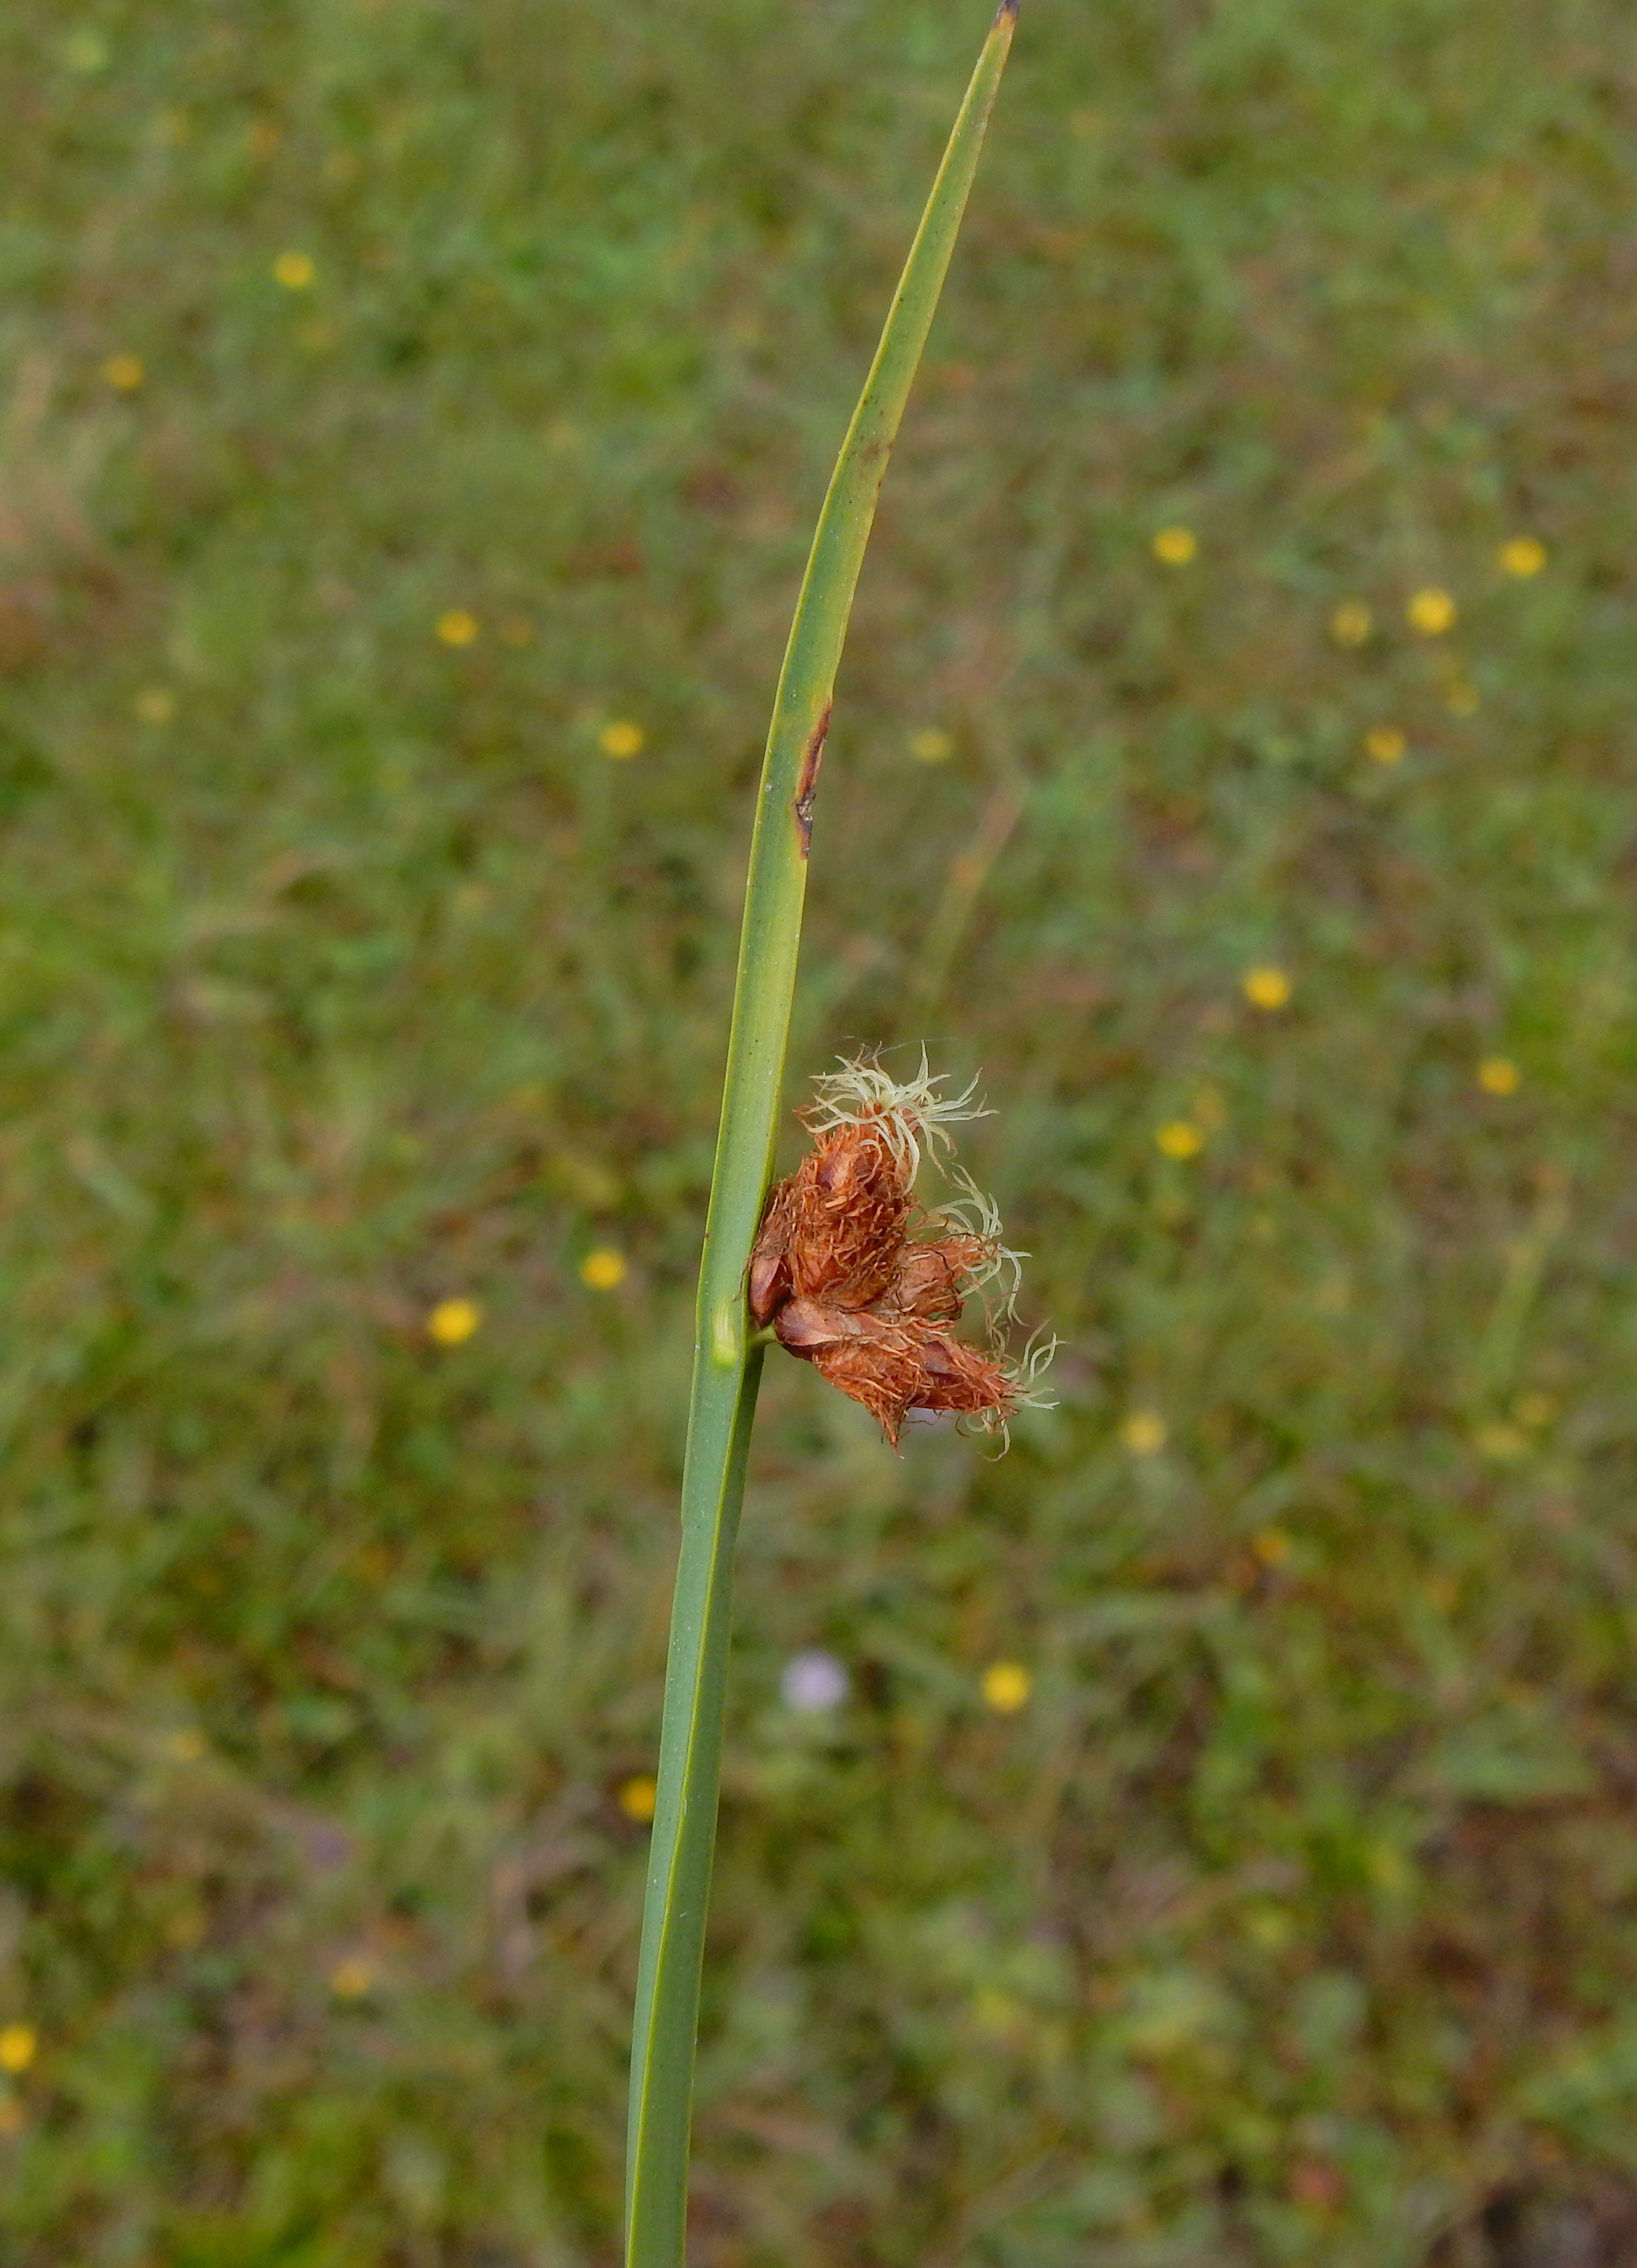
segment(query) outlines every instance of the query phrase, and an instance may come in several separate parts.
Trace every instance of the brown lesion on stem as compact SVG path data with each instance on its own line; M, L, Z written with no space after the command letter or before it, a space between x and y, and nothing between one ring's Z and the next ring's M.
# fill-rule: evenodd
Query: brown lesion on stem
M801 856L805 861L810 850L812 814L822 755L830 720L832 704L826 703L805 747L794 806L797 826Z

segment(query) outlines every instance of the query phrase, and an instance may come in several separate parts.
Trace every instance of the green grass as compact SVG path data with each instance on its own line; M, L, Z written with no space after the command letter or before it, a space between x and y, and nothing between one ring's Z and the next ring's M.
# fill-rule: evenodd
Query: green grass
M1501 2187L1637 2183L1633 1614L1633 988L1631 94L1616 1L1033 4L865 571L819 804L793 1074L858 1040L919 1043L998 1107L968 1147L1033 1261L1027 1305L1064 1335L1059 1411L1023 1421L1002 1463L937 1434L891 1458L860 1413L796 1364L769 1361L746 1509L696 2136L695 2253L706 2268L1412 2268ZM625 2059L646 1838L619 1793L654 1764L697 1260L756 758L809 528L980 26L944 5L260 5L138 0L1 26L0 745L4 1583L0 1588L0 2018L40 2043L1 2108L0 2248L15 2268L603 2268L616 2257ZM812 1643L848 1662L854 1697L828 1719L782 1707L780 1667ZM978 1679L998 1659L1033 1671L1024 1710L987 1712ZM424 1319L445 1296L482 1302L476 1336L440 1349ZM1414 636L1404 607L1435 585L1460 609L1448 634ZM1289 1005L1258 1012L1240 988L1256 964L1289 973ZM1548 548L1532 579L1495 564L1521 533ZM1364 644L1330 635L1346 600L1373 610ZM604 1247L628 1273L599 1293L578 1272ZM1166 525L1198 532L1185 567L1149 548ZM645 730L629 762L600 753L612 720ZM1181 1160L1154 1137L1185 1121L1208 1138Z

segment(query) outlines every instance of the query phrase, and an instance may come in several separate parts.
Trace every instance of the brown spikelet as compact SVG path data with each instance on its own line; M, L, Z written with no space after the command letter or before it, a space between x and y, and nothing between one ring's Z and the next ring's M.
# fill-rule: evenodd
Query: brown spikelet
M814 1366L832 1384L868 1410L877 1421L888 1443L896 1450L907 1412L912 1403L919 1373L913 1356L875 1345L841 1345L813 1355Z
M903 1246L914 1204L899 1158L878 1123L840 1126L804 1159L795 1175L774 1187L752 1257L749 1292L751 1312L760 1324L772 1320L782 1296L826 1299L853 1307L864 1307L889 1285Z
M980 1417L1002 1425L1017 1408L1021 1391L1015 1378L998 1362L943 1332L934 1331L928 1334L921 1351L920 1379L908 1407L932 1412Z
M1016 1270L1017 1257L1002 1248L994 1208L958 1173L967 1195L951 1208L943 1233L936 1219L913 1237L916 1211L912 1189L924 1138L947 1147L946 1121L971 1113L970 1094L943 1103L922 1061L921 1079L898 1088L869 1060L820 1081L815 1145L796 1172L771 1190L749 1265L746 1299L756 1322L772 1327L781 1344L873 1414L894 1448L909 1410L956 1414L999 1430L1031 1392L1035 1372L1050 1355L1044 1349L1026 1373L959 1342L951 1334L971 1292ZM991 1335L1007 1310L991 1300Z
M987 1239L958 1233L938 1240L921 1240L906 1243L890 1281L873 1304L879 1313L913 1315L929 1322L951 1323L959 1320L963 1308L965 1286L985 1268L994 1249Z
M747 1303L751 1315L758 1326L767 1326L783 1303L790 1298L792 1288L789 1253L796 1214L792 1181L777 1182L769 1194L750 1261L747 1282Z
M909 1410L987 1418L1002 1424L1017 1405L1018 1389L1001 1366L923 1318L902 1309L855 1311L814 1300L789 1301L774 1319L774 1333L789 1351L811 1362L822 1376L872 1412L894 1448Z

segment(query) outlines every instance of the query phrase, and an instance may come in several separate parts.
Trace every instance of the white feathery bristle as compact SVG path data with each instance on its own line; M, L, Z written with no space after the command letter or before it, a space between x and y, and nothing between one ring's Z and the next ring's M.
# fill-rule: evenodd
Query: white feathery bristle
M817 1102L803 1114L811 1133L819 1138L842 1126L879 1122L907 1182L912 1186L921 1166L922 1139L931 1147L949 1148L949 1125L990 1115L980 1103L975 1104L976 1078L958 1096L943 1097L938 1092L945 1079L931 1075L923 1047L918 1075L907 1081L895 1081L873 1057L841 1058L841 1070L815 1079Z
M1045 1398L1042 1383L1061 1344L1055 1333L1047 1339L1039 1331L1029 1339L1019 1356L1008 1363L1018 1406L1050 1410L1058 1406L1056 1400Z
M981 1239L992 1248L988 1261L966 1278L965 1289L983 1296L990 1314L992 1340L1014 1321L1014 1305L1022 1284L1022 1261L1030 1256L1008 1247L1002 1241L1002 1223L995 1200L980 1189L964 1168L951 1164L944 1168L950 1179L959 1185L965 1194L941 1204L933 1219L953 1225L958 1231ZM990 1286L998 1287L991 1296Z
M1043 1342L1036 1333L1017 1359L1001 1358L1001 1365L1012 1395L1012 1409L1007 1415L993 1410L980 1413L975 1420L980 1432L1000 1436L1002 1445L997 1455L1003 1456L1009 1451L1009 1417L1023 1408L1050 1410L1058 1406L1055 1401L1046 1398L1039 1383L1055 1354L1060 1343L1055 1335Z

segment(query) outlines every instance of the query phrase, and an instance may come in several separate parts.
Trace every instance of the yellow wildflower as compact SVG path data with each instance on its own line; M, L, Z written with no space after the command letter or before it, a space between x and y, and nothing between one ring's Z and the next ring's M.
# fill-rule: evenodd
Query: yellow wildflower
M1164 1447L1167 1438L1167 1426L1156 1412L1148 1410L1136 1410L1128 1414L1121 1427L1121 1439L1127 1450L1135 1456L1156 1455Z
M1393 726L1380 726L1372 729L1365 735L1364 747L1367 753L1376 762L1389 766L1398 764L1406 754L1407 741L1403 732Z
M627 1779L618 1791L617 1800L620 1809L630 1819L640 1823L647 1823L654 1818L657 1804L657 1782L650 1774L637 1774Z
M938 728L923 728L912 733L908 743L910 754L919 762L930 764L944 762L952 754L954 744L952 737L948 732Z
M1270 1527L1259 1530L1252 1540L1252 1550L1264 1565L1273 1568L1284 1565L1290 1556L1291 1545L1289 1536L1281 1529Z
M1243 980L1243 988L1246 999L1258 1009L1270 1012L1282 1009L1289 1002L1293 989L1290 978L1284 970L1274 965L1259 965L1247 971Z
M1473 1436L1474 1444L1484 1457L1500 1462L1513 1462L1526 1454L1529 1446L1526 1435L1519 1427L1504 1420L1480 1426Z
M278 254L273 263L272 272L275 280L284 288L293 291L305 290L312 285L316 276L315 261L306 253L296 250L287 250Z
M1155 1142L1164 1155L1175 1160L1186 1160L1197 1155L1204 1145L1205 1137L1201 1128L1188 1121L1178 1120L1165 1123L1156 1130Z
M1511 538L1501 546L1497 556L1499 565L1505 573L1522 578L1531 578L1540 572L1546 563L1546 552L1544 545L1534 536L1523 535Z
M641 725L630 720L616 720L607 725L599 734L598 744L604 754L616 760L628 760L638 755L645 745L646 734Z
M1378 1889L1390 1894L1399 1893L1409 1888L1413 1880L1413 1872L1410 1862L1403 1852L1389 1845L1378 1845L1369 1852L1366 1863L1370 1879Z
M470 1339L480 1328L482 1319L482 1308L478 1302L468 1297L451 1297L441 1300L431 1308L425 1322L428 1336L437 1344L447 1347L459 1346Z
M1198 539L1193 530L1184 526L1172 525L1160 529L1152 538L1152 549L1156 557L1167 565L1180 566L1188 563L1195 557L1198 548Z
M140 357L132 353L121 352L108 357L102 365L102 376L106 383L117 391L129 392L139 388L145 379L145 367Z
M1521 1080L1521 1072L1515 1062L1504 1057L1495 1056L1486 1058L1479 1065L1477 1075L1479 1083L1488 1094L1497 1096L1507 1096L1516 1091Z
M583 1282L593 1290L608 1291L616 1288L625 1280L628 1271L628 1263L620 1252L613 1247L598 1247L588 1253L581 1263L579 1272Z
M359 1999L369 1994L376 1980L373 1966L368 1960L359 1955L350 1955L339 1962L330 1974L330 1987L336 1997L344 1999Z
M12 2022L0 2029L0 2068L13 2074L22 2073L33 2063L38 2049L38 2036L34 2028L24 2022Z
M1337 644L1349 647L1356 647L1367 641L1373 629L1373 618L1369 607L1358 600L1347 600L1337 607L1331 619L1331 634Z
M1457 608L1450 592L1436 586L1429 586L1414 593L1406 608L1407 622L1414 631L1424 637L1435 637L1448 632L1457 619Z
M1003 1660L993 1664L984 1671L980 1682L982 1697L987 1706L995 1713L1005 1714L1014 1713L1024 1706L1031 1693L1032 1681L1029 1670L1016 1661Z
M93 74L106 68L111 57L107 40L93 30L83 29L70 33L63 44L63 59L69 69L77 74Z
M480 634L480 626L474 615L465 608L454 608L446 611L439 617L436 625L436 633L440 641L453 648L464 648L474 644Z

